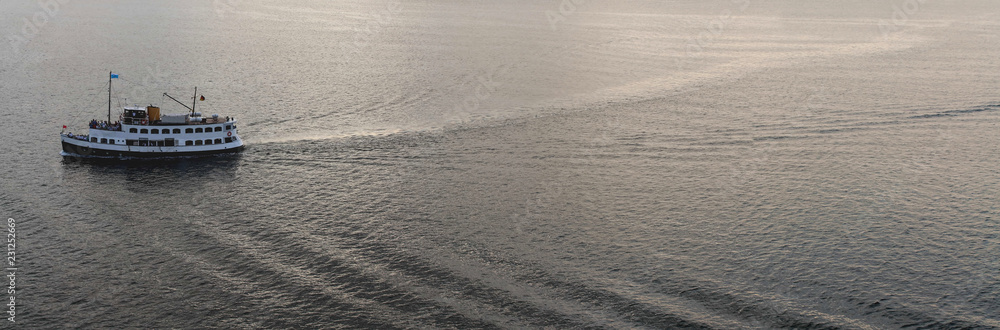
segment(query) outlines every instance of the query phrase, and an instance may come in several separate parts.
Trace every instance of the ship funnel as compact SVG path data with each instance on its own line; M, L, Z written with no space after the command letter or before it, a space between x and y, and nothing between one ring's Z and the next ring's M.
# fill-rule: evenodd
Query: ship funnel
M160 108L155 106L151 105L147 107L147 111L150 122L158 121L161 119L160 116Z

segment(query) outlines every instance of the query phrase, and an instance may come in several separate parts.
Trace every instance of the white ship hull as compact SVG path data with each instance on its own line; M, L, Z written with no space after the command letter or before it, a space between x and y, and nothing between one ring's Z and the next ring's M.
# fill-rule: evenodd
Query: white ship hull
M113 157L159 157L190 156L240 152L244 147L244 142L236 133L234 120L214 124L194 125L122 125L120 130L91 129L88 136L73 136L66 134L61 134L62 148L65 153L80 156ZM199 127L195 133L187 133L188 128ZM155 131L168 133L150 134Z
M241 140L228 143L214 145L161 147L162 146L143 146L109 145L80 140L62 135L62 148L65 153L73 156L96 157L169 157L192 156L207 155L229 153L236 153L243 150L244 146Z

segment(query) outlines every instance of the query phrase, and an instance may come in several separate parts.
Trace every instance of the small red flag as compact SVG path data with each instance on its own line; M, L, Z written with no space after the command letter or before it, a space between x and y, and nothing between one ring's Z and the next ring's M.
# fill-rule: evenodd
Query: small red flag
M68 127L65 125L62 126L64 130L65 129Z

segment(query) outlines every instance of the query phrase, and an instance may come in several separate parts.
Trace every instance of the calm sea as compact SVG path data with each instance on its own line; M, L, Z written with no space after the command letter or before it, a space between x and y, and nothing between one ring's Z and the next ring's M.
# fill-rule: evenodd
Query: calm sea
M16 256L13 293L0 294L0 303L15 298L15 326L40 328L1000 328L1000 8L994 0L765 1L393 0L42 1L2 0L0 16L0 215L16 225ZM120 74L113 84L114 106L156 104L171 114L185 111L162 92L187 100L198 86L200 112L235 117L249 148L239 156L147 161L96 161L60 156L59 131L85 133L88 120L107 116L107 73Z

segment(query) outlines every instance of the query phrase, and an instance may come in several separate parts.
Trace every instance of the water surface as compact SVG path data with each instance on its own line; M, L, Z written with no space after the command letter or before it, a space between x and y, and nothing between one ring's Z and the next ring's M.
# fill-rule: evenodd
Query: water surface
M25 43L0 45L2 169L1 215L16 219L19 237L18 323L32 327L205 327L542 328L1000 328L1000 239L998 235L1000 80L1000 7L989 1L926 1L914 9L903 2L687 1L585 2L571 11L554 1L463 2L430 0L413 2L355 1L77 2L63 3ZM80 133L90 119L107 116L106 73L117 72L115 104L158 104L168 113L184 111L160 94L189 95L194 85L206 97L201 112L236 116L249 147L241 156L109 163L60 157L57 134L63 124ZM23 20L43 10L36 2L0 2L0 33L23 37Z

